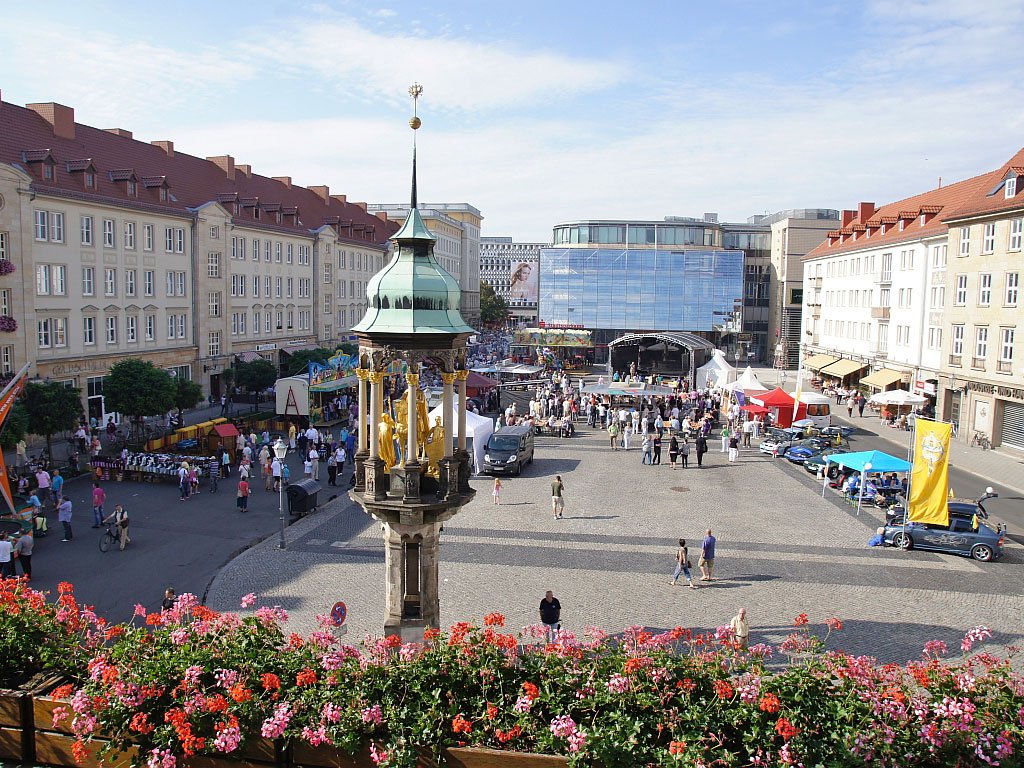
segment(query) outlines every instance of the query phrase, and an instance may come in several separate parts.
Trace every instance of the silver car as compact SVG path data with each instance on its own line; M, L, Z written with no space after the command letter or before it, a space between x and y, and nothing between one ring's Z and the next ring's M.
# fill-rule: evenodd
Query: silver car
M917 522L907 522L905 518L889 522L884 526L883 540L885 544L905 549L916 549L937 551L968 556L985 563L1002 555L1006 532L1001 528L994 530L980 520L951 513L949 525L929 524Z

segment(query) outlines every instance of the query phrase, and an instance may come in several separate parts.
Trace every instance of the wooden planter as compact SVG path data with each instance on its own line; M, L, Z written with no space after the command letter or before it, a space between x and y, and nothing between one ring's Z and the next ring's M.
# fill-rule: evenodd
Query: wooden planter
M33 701L35 696L44 694L63 682L64 678L57 676L51 676L31 688L15 689L0 689L0 761L6 760L29 763L34 760L34 720Z
M485 748L449 748L444 751L447 764L450 768L565 768L568 764L567 758L560 756L542 755L489 749Z

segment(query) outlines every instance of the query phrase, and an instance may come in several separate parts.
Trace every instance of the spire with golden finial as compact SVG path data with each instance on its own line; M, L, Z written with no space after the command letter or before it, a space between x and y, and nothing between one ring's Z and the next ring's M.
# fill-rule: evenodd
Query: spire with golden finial
M418 100L423 91L423 87L415 81L413 85L409 87L408 91L414 102L414 116L410 119L409 124L413 131L413 158L412 177L411 200L411 209L417 209L417 190L416 167L416 131L420 128L422 123L417 114Z

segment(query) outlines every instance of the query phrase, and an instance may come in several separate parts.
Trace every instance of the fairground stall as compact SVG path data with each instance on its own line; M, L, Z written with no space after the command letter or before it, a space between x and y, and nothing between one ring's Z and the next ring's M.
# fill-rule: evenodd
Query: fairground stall
M349 419L349 405L355 401L357 378L354 373L358 365L358 358L339 352L322 363L311 362L306 374L278 379L275 385L276 413L281 416L305 418L314 426L328 426L347 423Z
M525 362L533 362L550 370L589 371L594 361L594 349L590 331L576 328L552 328L529 327L515 330L510 350L514 360Z

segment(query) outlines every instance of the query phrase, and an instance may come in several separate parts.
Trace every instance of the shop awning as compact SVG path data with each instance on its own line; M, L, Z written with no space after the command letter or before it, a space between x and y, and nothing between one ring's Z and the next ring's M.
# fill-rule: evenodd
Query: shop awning
M818 370L820 374L836 377L841 379L865 368L867 364L849 359L840 359Z
M883 389L895 383L903 381L904 373L891 369L883 368L863 378L859 382L876 388Z
M805 368L816 371L839 360L840 358L825 354L818 354L804 360L803 365Z

